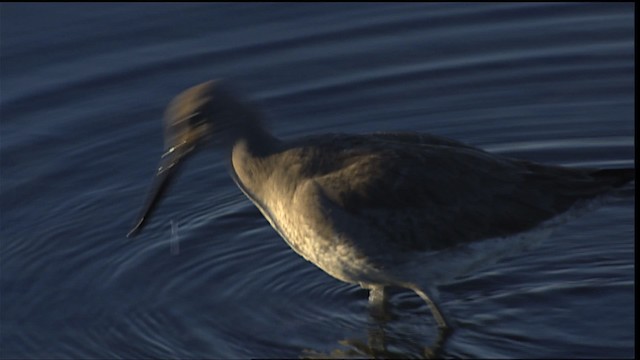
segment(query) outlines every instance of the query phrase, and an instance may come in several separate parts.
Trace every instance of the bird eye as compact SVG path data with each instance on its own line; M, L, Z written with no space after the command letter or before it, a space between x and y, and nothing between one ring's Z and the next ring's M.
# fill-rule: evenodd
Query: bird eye
M196 127L201 125L206 122L206 117L200 112L196 112L192 114L186 119L189 121L189 125L192 127Z

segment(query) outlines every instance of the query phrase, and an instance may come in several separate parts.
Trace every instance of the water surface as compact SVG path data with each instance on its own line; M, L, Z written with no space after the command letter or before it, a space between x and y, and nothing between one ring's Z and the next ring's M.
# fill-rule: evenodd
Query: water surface
M291 251L227 176L222 154L207 151L190 160L146 231L133 240L125 238L145 195L162 149L161 115L167 102L184 88L211 78L225 77L250 98L260 103L273 132L283 138L327 132L420 131L451 137L494 152L550 164L612 168L634 165L634 4L294 4L0 4L0 176L1 223L0 234L0 357L5 358L206 358L295 357L356 349L339 341L366 342L381 331L367 314L367 292L329 277ZM561 228L540 247L463 278L441 289L441 306L461 323L441 352L446 357L585 358L626 358L634 356L634 201L633 197L613 202ZM393 319L382 329L389 350L416 358L435 338L435 326L427 308L412 292L393 291Z

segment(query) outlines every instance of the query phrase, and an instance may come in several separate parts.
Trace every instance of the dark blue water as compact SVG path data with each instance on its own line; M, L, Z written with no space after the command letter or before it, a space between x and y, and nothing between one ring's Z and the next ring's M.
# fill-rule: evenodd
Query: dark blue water
M161 116L168 101L182 89L210 78L226 78L250 98L261 103L273 132L283 138L322 132L421 131L451 137L495 152L546 163L578 166L627 167L634 165L634 4L283 4L4 4L0 5L0 177L0 354L1 358L217 358L288 357L349 353L379 330L367 313L367 291L336 281L291 251L227 176L221 154L204 152L189 162L148 228L135 240L125 238L144 197L162 150ZM441 288L441 306L461 324L442 349L444 357L607 358L633 357L635 349L634 270L634 197L612 202L557 230L542 246ZM393 318L382 330L390 351L416 358L435 338L435 324L425 304L411 292L397 291L392 295Z

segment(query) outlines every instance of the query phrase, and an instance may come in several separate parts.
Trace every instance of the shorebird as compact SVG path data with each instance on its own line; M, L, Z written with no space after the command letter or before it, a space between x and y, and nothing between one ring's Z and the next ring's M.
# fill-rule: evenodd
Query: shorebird
M444 330L452 326L434 300L437 285L528 245L550 229L593 201L635 179L634 168L614 169L573 168L547 165L496 155L451 139L423 133L328 134L284 141L273 136L263 125L260 113L255 106L235 95L224 82L213 80L189 88L175 97L166 110L164 123L165 149L147 200L135 225L127 236L133 236L145 226L183 160L207 144L226 150L231 176L238 186L294 251L335 278L370 289L369 299L374 309L385 306L385 288L392 286L411 289L427 303L439 327Z

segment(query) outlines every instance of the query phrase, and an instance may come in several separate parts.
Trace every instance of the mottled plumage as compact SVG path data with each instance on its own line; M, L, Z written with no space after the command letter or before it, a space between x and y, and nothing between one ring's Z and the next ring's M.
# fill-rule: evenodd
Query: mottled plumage
M568 168L544 165L500 156L448 139L426 134L400 133L382 133L363 135L330 134L303 138L284 142L274 137L261 125L259 112L217 82L208 82L187 90L173 100L167 111L165 129L166 149L151 196L132 234L139 230L166 188L167 180L180 160L205 143L214 142L229 151L232 176L240 188L256 205L278 232L297 253L340 280L359 284L379 292L386 286L400 286L413 289L430 305L440 325L447 326L443 317L424 291L444 278L425 262L440 252L462 248L455 258L462 262L466 258L464 245L491 239L500 239L531 231L557 218L561 214L632 180L635 175L634 169L607 170ZM495 242L496 255L508 243ZM468 256L475 264L479 258Z

